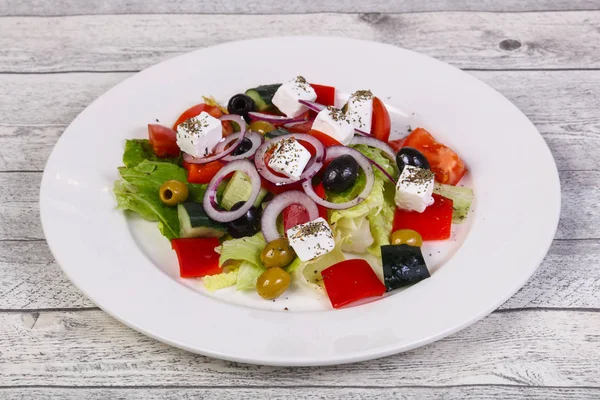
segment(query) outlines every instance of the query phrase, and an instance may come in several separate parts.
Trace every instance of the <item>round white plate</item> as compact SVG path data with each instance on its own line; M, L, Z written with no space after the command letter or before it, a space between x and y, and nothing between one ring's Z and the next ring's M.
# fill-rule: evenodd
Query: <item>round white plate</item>
M62 135L49 159L42 180L40 202L42 223L49 246L58 262L75 285L106 312L131 327L161 341L193 352L229 360L270 365L324 365L366 360L412 349L451 334L492 312L523 285L543 259L556 230L560 208L560 189L556 166L546 144L530 121L503 96L468 74L431 58L385 44L339 38L315 37L289 37L228 43L192 52L146 69L108 91L79 115ZM332 311L324 297L305 295L296 287L275 303L261 300L255 295L224 291L214 296L207 294L198 282L178 279L175 257L153 224L127 217L117 209L112 191L126 138L146 137L146 123L172 123L182 110L201 101L201 95L213 95L222 101L247 88L262 84L287 80L299 74L316 83L329 84L345 92L368 88L390 105L395 135L405 135L408 125L425 127L439 140L453 147L470 167L468 184L475 189L476 204L467 224L456 228L451 242L430 244L423 250L433 271L432 278L368 304ZM284 57L277 54L299 54L303 57Z

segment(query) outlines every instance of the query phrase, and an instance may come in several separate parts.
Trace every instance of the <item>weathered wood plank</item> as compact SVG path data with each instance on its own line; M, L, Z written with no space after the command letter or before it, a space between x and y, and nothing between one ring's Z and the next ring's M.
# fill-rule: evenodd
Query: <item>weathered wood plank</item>
M375 388L332 388L328 387L316 388L307 387L293 388L207 388L192 389L186 388L132 388L122 389L98 388L94 389L66 388L34 388L0 389L0 399L23 400L35 399L40 400L97 400L112 399L141 400L191 400L195 399L212 400L257 399L286 400L292 399L303 400L313 400L318 399L337 400L393 399L400 400L418 399L423 400L465 400L469 399L492 400L500 398L506 400L526 399L531 400L562 400L566 398L584 400L596 400L600 395L600 389L593 388L523 387L489 386L459 386L442 388L428 387Z
M552 152L560 170L600 170L600 116L597 111L597 106L600 102L600 71L514 71L510 72L490 71L477 71L471 73L501 92L527 115L542 133ZM57 139L71 120L98 96L131 74L127 73L24 75L0 75L0 111L0 170L42 170Z
M600 241L596 240L554 241L548 254L536 273L525 286L499 309L509 309L534 307L581 308L600 308L600 272L597 267L600 263ZM74 287L58 266L44 241L29 242L9 241L0 243L0 310L80 308L94 307L93 303Z
M276 36L284 33L290 35L331 35L373 40L409 48L451 63L461 68L484 69L511 69L600 68L600 11L511 13L464 13L460 12L401 14L351 14L235 15L115 15L63 17L0 17L0 72L38 72L84 70L89 71L125 71L142 69L172 56L202 47L239 39Z
M278 387L313 385L323 385L341 387L358 385L366 387L429 386L500 384L526 386L600 386L600 365L592 355L600 353L600 312L526 311L494 314L449 338L401 355L342 367L300 368L255 367L226 362L195 355L164 345L124 327L101 311L90 310L79 312L0 313L0 345L3 361L0 365L3 386L18 385L99 385L126 386L166 385L219 387L246 386L261 387L274 385Z
M139 0L130 0L125 3L116 0L87 2L75 0L65 0L50 3L42 0L35 0L24 3L12 0L0 0L0 16L49 16L103 14L154 14L159 13L194 14L278 14L331 12L350 13L362 13L385 12L392 13L438 11L497 11L504 12L527 11L580 10L600 10L600 3L596 0L574 0L567 2L559 0L539 0L531 1L509 0L504 1L490 0L463 0L459 2L450 0L436 0L424 2L417 0L393 1L383 0L339 2L335 0L277 1L262 1L230 0L225 2L182 0L165 2L158 0L145 1Z

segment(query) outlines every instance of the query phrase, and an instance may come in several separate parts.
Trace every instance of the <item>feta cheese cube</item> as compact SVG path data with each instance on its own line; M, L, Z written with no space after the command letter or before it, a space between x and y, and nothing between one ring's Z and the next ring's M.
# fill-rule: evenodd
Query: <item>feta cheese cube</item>
M401 173L396 187L395 200L396 205L402 209L416 211L421 213L430 205L434 202L432 195L434 187L434 174L429 170L414 166L406 165Z
M354 135L354 127L350 121L342 111L342 110L332 107L328 107L319 112L312 125L312 129L323 133L333 138L344 145L350 144Z
M305 224L301 224L287 230L287 236L290 244L301 261L308 261L320 256L328 253L334 249L335 243L332 231L329 225L325 219L320 217Z
M288 139L284 139L278 142L274 151L268 163L268 166L275 171L285 175L288 177L298 179L303 172L311 157L311 153L295 139L292 138Z
M203 111L197 116L189 119L179 124L177 128L177 144L183 152L187 153L195 157L205 157L212 153L213 150L222 138L222 125L220 120Z
M373 95L371 91L367 90L362 90L354 93L348 101L346 115L353 125L357 128L370 133L372 123L373 101Z
M296 117L307 111L309 109L297 101L301 100L312 101L316 100L317 96L315 91L301 75L292 80L282 84L275 93L272 99L272 103L284 114L289 117Z

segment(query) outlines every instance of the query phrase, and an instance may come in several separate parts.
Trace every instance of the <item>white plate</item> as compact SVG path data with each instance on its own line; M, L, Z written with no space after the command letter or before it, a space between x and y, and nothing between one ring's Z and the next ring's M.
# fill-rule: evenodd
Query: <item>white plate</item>
M44 232L55 258L75 285L102 309L125 324L156 339L193 352L234 361L276 365L322 365L361 361L405 351L447 336L485 316L514 294L529 278L543 258L554 236L560 211L560 188L556 167L547 146L531 122L505 98L467 73L425 56L384 44L338 38L310 37L290 37L230 43L199 50L156 65L118 84L82 112L62 135L48 161L42 181L40 203ZM205 293L197 282L178 279L174 256L154 225L127 217L116 209L112 188L122 156L124 138L146 137L146 124L156 120L170 125L180 112L210 93L224 102L232 95L255 85L286 80L301 73L313 82L332 85L345 91L369 88L392 107L393 132L404 135L408 124L425 126L439 140L453 147L470 166L470 185L475 189L476 203L468 224L456 230L452 241L429 245L424 251L433 270L432 278L375 302L340 310L330 310L325 299L299 293L298 288L274 303L230 290L212 296ZM277 54L297 54L303 56L285 57Z

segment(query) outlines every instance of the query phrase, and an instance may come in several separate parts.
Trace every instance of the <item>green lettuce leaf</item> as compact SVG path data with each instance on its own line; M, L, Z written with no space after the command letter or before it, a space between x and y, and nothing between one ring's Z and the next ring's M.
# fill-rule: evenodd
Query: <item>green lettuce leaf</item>
M336 239L336 247L330 252L310 261L304 262L297 258L286 268L287 272L291 274L295 272L302 282L308 283L311 286L316 289L323 288L323 279L321 273L323 270L333 265L345 260L345 258L341 248L340 241Z
M236 285L237 280L238 276L238 270L233 270L233 271L221 273L216 275L206 276L202 278L205 287L209 292L213 292L217 290Z
M117 200L118 209L133 211L148 221L157 221L161 233L169 239L178 238L180 230L177 208L164 205L159 197L160 186L167 180L177 180L187 183L187 172L177 165L167 162L151 161L146 159L133 167L118 167L121 180L114 182L113 191ZM207 185L187 184L190 194L188 199L201 202Z
M262 267L262 263L260 258L262 250L266 246L266 242L263 237L262 233L258 232L254 236L228 240L222 243L220 250L220 254L219 265L223 265L228 259L245 261L257 267Z
M243 261L238 270L237 280L236 285L236 290L245 290L256 289L257 280L262 274L266 269L261 265L263 264L255 265L247 261Z
M129 168L136 166L145 160L167 162L179 165L181 161L181 156L163 158L156 156L148 139L129 139L131 140L126 140L125 149L122 160L124 165Z

